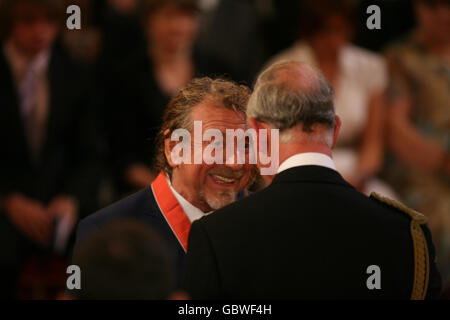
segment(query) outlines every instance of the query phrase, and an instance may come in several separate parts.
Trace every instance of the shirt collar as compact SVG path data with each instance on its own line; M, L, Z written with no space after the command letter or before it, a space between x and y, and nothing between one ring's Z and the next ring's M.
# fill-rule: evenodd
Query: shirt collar
M43 74L47 71L49 63L50 57L50 50L45 50L40 53L32 59L30 59L25 56L18 51L11 41L7 41L4 45L3 51L4 49L5 56L10 64L10 67L16 83L20 83L22 79L30 66L33 68L37 74Z
M287 159L280 165L277 174L288 169L299 166L313 165L326 167L336 171L336 167L332 158L324 154L320 153L308 152L310 153L303 153L297 154L292 156Z
M168 184L175 197L179 203L183 210L185 212L191 223L203 217L204 216L209 214L210 213L205 213L198 208L193 205L174 189L171 183L170 178L166 176Z

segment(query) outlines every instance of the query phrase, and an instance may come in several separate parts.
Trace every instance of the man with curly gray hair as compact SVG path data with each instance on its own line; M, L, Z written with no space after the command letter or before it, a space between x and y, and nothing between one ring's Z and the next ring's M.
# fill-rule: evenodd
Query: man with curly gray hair
M84 219L79 225L77 237L77 248L87 235L100 228L108 221L118 218L136 218L158 230L170 244L177 259L179 272L181 274L191 223L209 213L234 201L244 193L244 189L252 182L256 166L247 163L241 164L224 162L206 163L202 158L200 162L191 161L177 162L175 158L177 145L185 143L174 139L179 130L195 134L194 123L201 123L200 143L191 138L185 146L193 150L189 155L199 152L203 154L205 149L211 144L216 145L225 141L204 141L205 132L211 129L224 134L228 130L247 129L245 112L250 90L229 80L205 78L194 79L174 96L166 108L157 140L157 148L154 168L160 173L151 185L132 195Z

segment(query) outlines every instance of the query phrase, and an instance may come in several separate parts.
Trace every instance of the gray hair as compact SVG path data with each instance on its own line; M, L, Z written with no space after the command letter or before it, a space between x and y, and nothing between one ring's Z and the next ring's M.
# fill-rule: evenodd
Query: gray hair
M334 95L332 87L320 71L299 62L293 61L288 61L274 64L265 70L259 75L255 85L254 91L249 100L247 108L247 116L255 118L258 121L266 122L272 127L280 130L280 133L301 123L304 132L312 133L314 125L318 124L327 125L330 129L335 127L335 110L333 102Z

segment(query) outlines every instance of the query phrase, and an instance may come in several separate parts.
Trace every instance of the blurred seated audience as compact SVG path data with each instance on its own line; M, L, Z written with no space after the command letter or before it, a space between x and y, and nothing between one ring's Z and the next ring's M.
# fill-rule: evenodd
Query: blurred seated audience
M108 129L112 161L114 162L116 180L119 187L119 193L127 193L148 186L157 174L151 167L154 152L155 138L161 121L163 112L171 97L195 76L218 75L222 74L224 69L221 64L207 57L202 57L194 51L194 42L196 38L198 26L198 0L147 0L144 4L143 11L143 23L148 39L148 45L145 51L140 51L125 61L111 81L105 105L105 114L110 114Z
M132 219L122 219L109 223L96 233L87 238L74 254L72 263L79 266L81 271L81 290L69 290L73 298L87 300L121 300L136 299L140 300L149 299L188 299L187 295L181 292L175 292L175 264L172 252L159 234L149 226Z
M291 47L278 54L270 60L269 64L285 60L297 60L319 68L334 87L336 111L343 121L339 140L333 152L333 158L336 163L337 168L344 178L361 191L369 195L373 190L395 199L394 191L383 182L376 177L383 163L384 135L384 91L387 84L386 66L383 58L364 49L355 46L350 43L353 33L353 28L355 1L349 0L326 0L322 1L306 0L301 3L301 23L300 27L302 38Z
M414 0L417 26L412 32L389 47L386 52L389 63L392 83L390 92L389 131L389 142L393 154L385 169L385 177L400 193L402 198L411 206L429 217L429 224L438 253L438 264L444 281L450 281L450 1L446 0Z
M55 42L64 16L64 10L59 0L4 0L1 5L2 41L0 45L0 131L2 156L0 161L0 270L1 296L12 297L20 269L31 255L46 255L56 252L60 254L66 252L67 244L78 217L95 210L98 177L101 171L100 159L101 145L94 127L87 99L86 82L79 68L73 64Z

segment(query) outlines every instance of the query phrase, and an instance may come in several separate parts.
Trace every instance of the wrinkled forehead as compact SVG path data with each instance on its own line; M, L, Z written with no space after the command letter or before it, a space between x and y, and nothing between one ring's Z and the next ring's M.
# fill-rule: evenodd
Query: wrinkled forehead
M244 112L225 107L218 99L206 99L194 107L191 112L190 119L193 125L195 121L201 121L202 123L203 130L210 129L217 129L224 132L227 129L243 129L247 127L246 116Z

